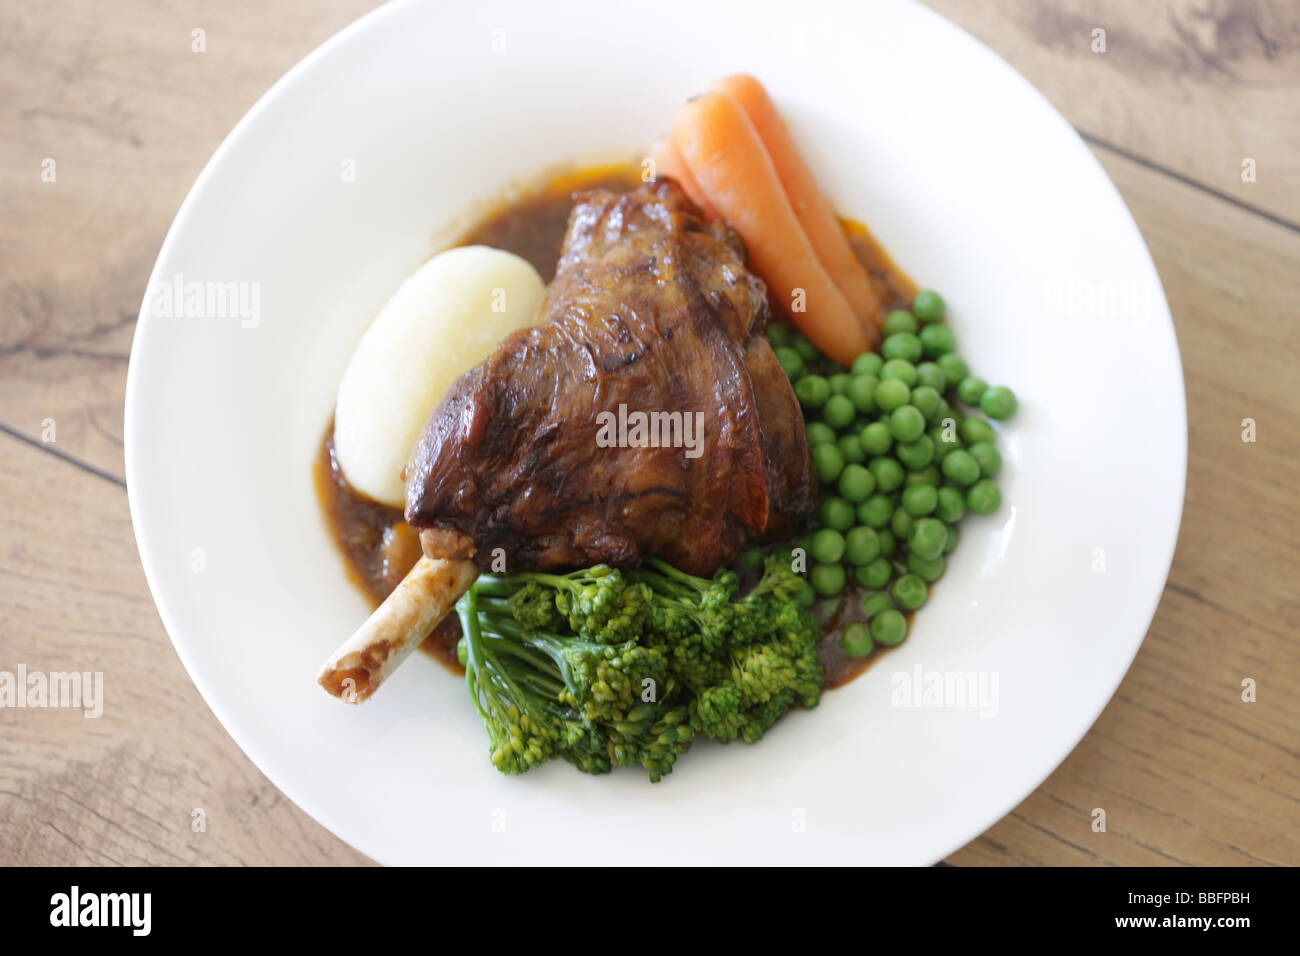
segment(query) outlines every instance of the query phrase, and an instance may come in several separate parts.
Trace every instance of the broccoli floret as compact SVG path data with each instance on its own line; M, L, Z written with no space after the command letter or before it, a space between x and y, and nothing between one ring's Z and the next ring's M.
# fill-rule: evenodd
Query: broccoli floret
M793 705L817 706L824 672L816 648L819 635L814 617L797 603L804 581L773 555L757 585L741 599L737 575L724 570L707 579L686 574L654 558L626 573L602 565L569 574L521 574L481 578L459 602L463 634L460 652L471 694L486 724L493 763L506 773L520 773L557 756L589 773L604 773L616 766L641 765L655 782L668 773L697 733L724 742L740 739L753 743Z

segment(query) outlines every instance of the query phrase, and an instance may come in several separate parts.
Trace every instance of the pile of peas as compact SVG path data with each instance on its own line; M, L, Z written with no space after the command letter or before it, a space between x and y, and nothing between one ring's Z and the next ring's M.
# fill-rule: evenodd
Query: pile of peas
M921 607L959 540L957 524L968 512L987 516L1000 508L1001 494L995 480L1002 464L991 425L977 414L962 414L955 403L999 421L1010 418L1018 408L1014 392L973 375L955 351L952 329L942 321L947 307L939 293L926 289L915 296L911 311L895 310L886 316L880 353L862 353L846 371L823 356L806 336L774 323L767 334L803 408L815 468L823 489L815 529L796 541L813 560L809 579L814 596L833 599L841 594L851 576L864 591L860 610L869 624L855 622L843 630L840 644L851 657L866 657L877 645L894 646L905 640L908 626L905 614Z

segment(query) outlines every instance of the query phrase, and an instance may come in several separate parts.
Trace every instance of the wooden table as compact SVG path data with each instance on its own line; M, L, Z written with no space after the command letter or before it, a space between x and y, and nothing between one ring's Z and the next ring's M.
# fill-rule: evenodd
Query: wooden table
M164 3L47 0L0 7L0 497L0 670L103 670L111 701L98 721L67 710L0 710L0 863L358 864L368 862L291 805L243 756L199 698L165 636L144 582L129 521L122 473L123 391L133 326L147 278L168 224L202 165L255 98L305 53L374 4L366 0L174 0ZM1121 191L1150 246L1172 306L1186 373L1190 439L1186 508L1171 576L1146 642L1112 703L1064 765L1008 816L950 859L954 864L1300 864L1299 654L1300 515L1296 503L1300 417L1297 299L1300 262L1300 23L1289 0L1160 3L933 0L931 5L985 41L1028 77L1076 125ZM1092 810L1106 809L1107 832L1092 832ZM1246 677L1257 683L1257 702L1241 700ZM1256 442L1241 440L1246 417L1256 422ZM1254 182L1242 182L1245 161L1253 159ZM207 49L192 50L199 28Z

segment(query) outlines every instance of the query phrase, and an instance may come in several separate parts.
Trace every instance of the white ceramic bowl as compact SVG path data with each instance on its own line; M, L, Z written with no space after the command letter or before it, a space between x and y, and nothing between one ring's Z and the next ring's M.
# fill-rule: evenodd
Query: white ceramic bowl
M913 4L762 3L644 8L575 0L561 4L395 4L363 18L308 56L250 110L203 170L168 232L151 281L180 315L147 298L132 349L126 404L126 463L132 515L147 580L178 653L213 712L264 773L301 807L359 850L384 863L549 861L635 863L932 863L978 835L1030 793L1074 747L1113 694L1141 642L1163 587L1177 535L1185 479L1186 429L1180 362L1168 309L1145 245L1114 187L1069 125L1003 61L941 18ZM460 682L419 654L368 705L352 709L327 696L312 680L319 663L368 613L324 527L310 469L349 351L386 297L482 199L558 161L642 147L668 126L676 104L721 74L752 71L769 87L838 210L865 221L913 279L944 292L961 352L980 375L1016 388L1022 410L1002 432L1004 505L995 517L966 521L961 546L906 643L813 712L791 714L758 747L697 745L658 786L634 770L593 779L557 762L521 778L504 778L488 764L484 732ZM998 682L994 708L898 706L902 677L973 673ZM245 304L185 302L189 291L220 292L226 282Z

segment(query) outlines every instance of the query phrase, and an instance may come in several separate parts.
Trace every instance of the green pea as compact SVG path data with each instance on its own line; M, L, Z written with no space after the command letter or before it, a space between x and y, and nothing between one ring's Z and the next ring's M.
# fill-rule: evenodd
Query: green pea
M878 493L870 496L858 505L856 511L857 520L863 525L873 529L881 529L888 525L893 514L894 506L888 495Z
M860 610L864 617L869 619L884 610L891 606L888 594L883 592L863 596L860 603Z
M893 439L889 425L883 422L875 422L866 426L860 434L860 439L863 449L870 455L883 455L891 448Z
M979 479L979 464L967 451L960 449L951 452L944 457L941 465L941 469L946 479L957 485L964 487L974 484Z
M988 515L997 511L1001 503L1001 495L1000 490L995 482L987 478L977 482L967 491L966 500L967 505L971 512L981 515Z
M791 339L790 329L786 325L774 322L768 326L766 332L769 341L774 348L788 346Z
M890 529L896 537L902 540L907 540L915 523L915 518L901 507L896 509L891 518Z
M979 465L981 476L985 478L995 478L1002 466L1002 458L993 443L988 441L979 441L969 446L967 450L976 460Z
M855 514L853 506L847 501L839 497L831 496L823 499L818 510L818 518L822 525L843 533L853 526Z
M889 412L907 403L910 396L910 387L904 382L898 379L887 379L880 382L875 391L875 401L880 411Z
M980 400L980 407L987 416L996 420L1004 420L1013 416L1018 408L1018 403L1014 392L1006 386L995 386L987 389Z
M921 411L913 405L906 404L894 409L890 415L889 425L892 436L898 443L909 443L918 440L925 431L925 420Z
M905 488L920 485L927 485L937 489L943 480L939 468L931 464L917 470L910 471L905 481ZM927 434L921 441L926 442L932 447L933 443ZM913 446L905 446L909 449Z
M959 533L956 527L949 526L947 529L947 540L944 546L943 554L948 555L956 548L959 542Z
M966 513L965 497L961 491L950 486L945 486L938 489L937 496L936 516L947 524L952 525L957 523Z
M874 649L874 643L867 626L858 621L846 627L841 636L841 647L849 657L859 659L868 656Z
M882 343L881 354L886 360L901 359L913 363L917 362L922 356L922 347L921 340L914 334L910 332L897 332L886 337Z
M901 332L916 333L919 326L915 316L906 310L894 310L889 313L881 325L881 332L885 337Z
M932 441L934 449L934 459L935 464L941 464L943 459L952 451L961 448L961 444L955 425L951 430L951 439L946 439L944 434L949 434L949 428L941 424L930 430L928 434Z
M881 492L888 493L893 491L901 486L905 477L904 469L896 460L886 457L876 457L869 462L868 467L875 479L877 487Z
M872 472L860 464L855 463L846 466L840 476L837 487L841 495L847 500L854 503L863 501L875 491L876 479Z
M880 377L882 381L893 379L900 380L910 388L917 384L917 374L915 365L909 361L899 358L887 360L882 367Z
M833 597L842 591L846 583L846 573L843 565L836 563L832 564L815 564L810 575L810 581L814 590L819 597Z
M831 528L824 528L817 531L813 536L811 544L811 555L816 562L828 564L839 562L844 555L846 544L844 536L838 531Z
M950 352L937 358L936 361L950 386L955 385L969 375L969 369L965 361L955 354Z
M826 402L822 412L823 418L828 424L837 429L841 429L853 421L856 411L851 401L845 395L832 395Z
M851 529L845 537L845 555L848 561L856 566L862 566L869 563L879 556L879 538L874 529L868 526L858 525Z
M981 399L988 387L987 382L981 378L969 375L960 381L957 390L958 396L963 403L973 407L978 406Z
M902 505L906 512L915 517L922 517L930 514L936 509L938 496L937 489L930 485L919 484L906 488L903 493Z
M904 616L898 611L892 608L888 608L875 615L871 622L871 632L875 641L883 646L890 647L900 644L905 638L907 634L907 622Z
M838 439L837 445L846 463L859 464L866 460L868 453L863 449L859 435L848 434Z
M820 421L811 421L806 424L806 430L809 446L814 447L821 444L833 444L837 441L835 431L828 425Z
M845 467L845 459L837 444L824 443L812 447L813 462L820 481L824 483L835 482Z
M928 561L939 556L946 541L946 525L938 518L922 517L916 520L908 537L909 551Z
M878 375L883 364L883 359L877 354L873 352L864 352L854 360L850 371L855 375L863 374Z
M928 597L928 588L926 582L917 574L904 574L895 581L891 589L891 596L895 605L905 610L915 610L921 607Z
M933 424L936 420L936 416L941 398L938 392L929 386L919 385L911 391L910 404L919 410L927 424Z
M877 411L877 406L875 394L880 380L873 374L863 373L852 376L847 383L844 394L850 399L857 410L863 413L871 413Z
M812 409L819 408L825 405L831 394L831 388L826 378L816 374L806 374L795 383L794 388L796 396L803 407Z
M837 373L827 377L830 395L842 395L846 394L848 383L852 377L845 373Z
M941 396L935 416L935 423L942 423L945 419L950 418L956 419L952 408L947 399Z
M935 362L928 361L919 363L916 367L917 371L918 384L932 389L941 394L947 389L947 379L942 370Z
M796 595L796 601L799 606L804 609L810 609L816 602L816 593L813 587L809 583L804 581Z
M896 549L897 545L895 537L889 529L885 528L877 531L882 556L888 556L893 554Z
M751 570L760 570L763 566L765 558L765 553L763 549L757 546L751 545L743 549L741 554L741 558L743 565Z
M913 442L899 445L895 450L895 454L899 461L909 469L916 471L925 468L934 458L934 444L929 435L922 434Z
M968 446L983 442L992 442L996 439L994 432L990 425L983 419L973 416L963 420L958 429L961 438Z
M804 368L804 361L801 355L791 347L780 347L774 350L779 363L787 375L792 381L796 380L802 375Z
M943 318L946 312L946 303L940 294L930 288L918 292L913 301L912 310L916 317L923 322L936 322Z
M920 343L926 356L936 358L953 353L955 346L954 336L949 326L940 323L926 326L921 332L918 337Z
M941 577L945 569L946 563L942 554L930 559L924 559L912 552L908 558L908 569L927 583L933 583Z
M821 353L807 336L802 333L797 333L792 337L791 346L806 362L812 362L821 357Z
M865 565L857 567L855 571L855 579L860 586L872 590L878 590L885 587L892 575L892 567L888 559L882 556L877 558Z

